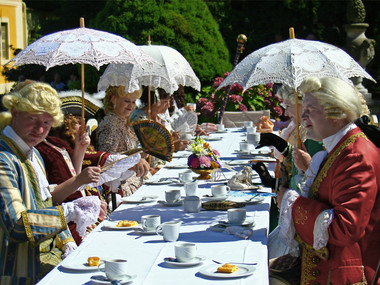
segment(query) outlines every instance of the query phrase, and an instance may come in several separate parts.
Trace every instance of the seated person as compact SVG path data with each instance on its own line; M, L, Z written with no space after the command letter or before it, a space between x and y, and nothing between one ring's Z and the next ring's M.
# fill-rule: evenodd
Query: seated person
M99 177L100 171L98 167L89 168L84 175L70 179L61 184L54 187L50 186L46 179L43 160L34 146L41 142L47 135L52 126L58 126L62 121L63 115L60 109L61 103L56 91L47 84L29 81L17 87L13 93L3 96L3 104L11 113L2 114L11 121L8 125L5 120L1 120L4 128L0 135L0 163L1 167L0 184L1 191L0 206L2 214L0 232L2 247L7 249L7 254L1 254L2 273L0 279L0 284L34 284L73 250L76 246L67 226L64 214L67 208L53 205L61 202L63 196L77 188L84 183L96 182Z
M44 160L47 167L47 177L50 184L58 184L72 177L77 175L82 171L82 167L94 166L95 165L102 166L110 163L112 157L109 153L92 151L86 151L90 141L87 132L80 134L81 129L76 117L70 114L65 115L63 126L51 129L48 137L42 142L36 146ZM99 201L95 201L90 206L86 208L86 214L81 216L78 221L73 221L68 224L73 237L79 246L86 232L86 228L95 223L104 219L107 214L107 204L102 194L107 197L109 193L104 193L101 186L93 187L88 186L83 189L76 191L65 199L64 202L70 202L82 197L93 196L97 197ZM126 172L130 165L137 161L135 158L128 159L124 159ZM96 210L100 204L100 211ZM129 175L133 175L131 170Z
M106 95L104 99L104 108L105 116L96 130L97 150L107 152L114 154L126 152L137 148L139 141L133 129L130 125L130 117L132 112L136 106L136 101L141 95L142 91L140 90L130 93L126 93L124 86L110 86L106 91ZM151 169L145 158L141 158L137 164L129 170L136 172L125 181L123 181L120 187L124 196L132 195L143 184L143 180L149 171L153 172L158 170Z
M171 98L169 94L159 87L156 91L152 91L148 95L148 89L146 86L140 99L144 107L133 111L131 117L131 121L134 122L144 120L148 120L149 116L148 115L150 109L150 120L159 123L164 126L167 130L171 132L174 141L175 151L184 150L188 146L189 142L188 140L181 140L179 134L173 130L170 123L164 119L164 115L170 106L170 102ZM157 166L162 166L164 162L156 161ZM151 104L150 108L148 104L149 100L149 95Z
M290 248L293 254L300 254L301 268L295 267L289 270L300 273L300 279L293 284L304 284L300 280L309 280L321 284L371 284L380 258L380 247L378 241L380 234L380 157L379 142L373 139L372 132L358 120L363 109L357 94L358 90L349 84L337 78L329 77L319 78L311 77L304 80L299 89L304 93L302 120L305 126L307 138L322 142L326 150L315 154L306 172L307 179L300 192L282 187L278 190L277 199L280 210L279 235ZM285 272L272 272L272 278L286 280Z

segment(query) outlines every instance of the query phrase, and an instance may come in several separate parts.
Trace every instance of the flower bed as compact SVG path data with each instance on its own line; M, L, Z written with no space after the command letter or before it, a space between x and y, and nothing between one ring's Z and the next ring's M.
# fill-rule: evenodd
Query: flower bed
M281 100L277 95L273 93L273 83L269 83L264 85L260 85L252 87L243 92L243 87L239 84L235 83L231 85L226 106L225 111L255 111L269 109L271 113L271 118L277 121L282 120L286 120L283 107L281 105ZM212 86L207 86L201 89L203 90L197 95L197 108L201 113L199 120L201 122L217 122L217 115L222 105L226 92L227 88L223 88L216 90L228 75L230 73L226 72L223 77L216 77Z

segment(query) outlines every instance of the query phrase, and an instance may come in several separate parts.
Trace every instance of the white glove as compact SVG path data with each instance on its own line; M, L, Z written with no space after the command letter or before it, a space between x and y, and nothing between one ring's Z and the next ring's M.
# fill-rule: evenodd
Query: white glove
M71 202L63 203L62 204L63 211L67 222L71 221L76 223L76 228L81 238L85 233L87 227L96 222L100 212L101 200L96 196L85 196L87 197L82 197L75 200Z
M64 253L62 256L62 259L64 259L72 252L77 248L77 246L75 242L69 242L65 244L62 249Z

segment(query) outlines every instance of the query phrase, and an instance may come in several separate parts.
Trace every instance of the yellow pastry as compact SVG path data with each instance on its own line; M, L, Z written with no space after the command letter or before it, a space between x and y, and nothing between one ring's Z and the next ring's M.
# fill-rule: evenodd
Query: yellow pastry
M233 265L231 264L227 263L217 268L217 271L221 273L232 273L237 271L238 269L239 268L235 265Z
M88 265L91 266L99 266L100 262L100 258L98 257L89 257L88 260Z
M136 226L138 225L137 221L131 221L126 220L122 221L119 221L117 225L115 226L118 227L129 227Z

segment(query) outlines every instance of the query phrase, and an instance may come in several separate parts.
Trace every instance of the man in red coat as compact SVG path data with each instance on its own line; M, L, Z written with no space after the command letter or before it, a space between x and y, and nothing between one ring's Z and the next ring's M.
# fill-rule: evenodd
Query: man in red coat
M353 121L360 117L361 105L356 89L338 78L308 78L302 84L300 88L305 95L304 99L302 119L306 129L308 138L323 142L326 150L316 154L305 174L306 180L301 195L294 190L281 188L278 195L280 214L281 237L295 249L300 249L301 263L301 277L300 284L371 284L380 258L380 150ZM294 156L299 152L296 148Z

